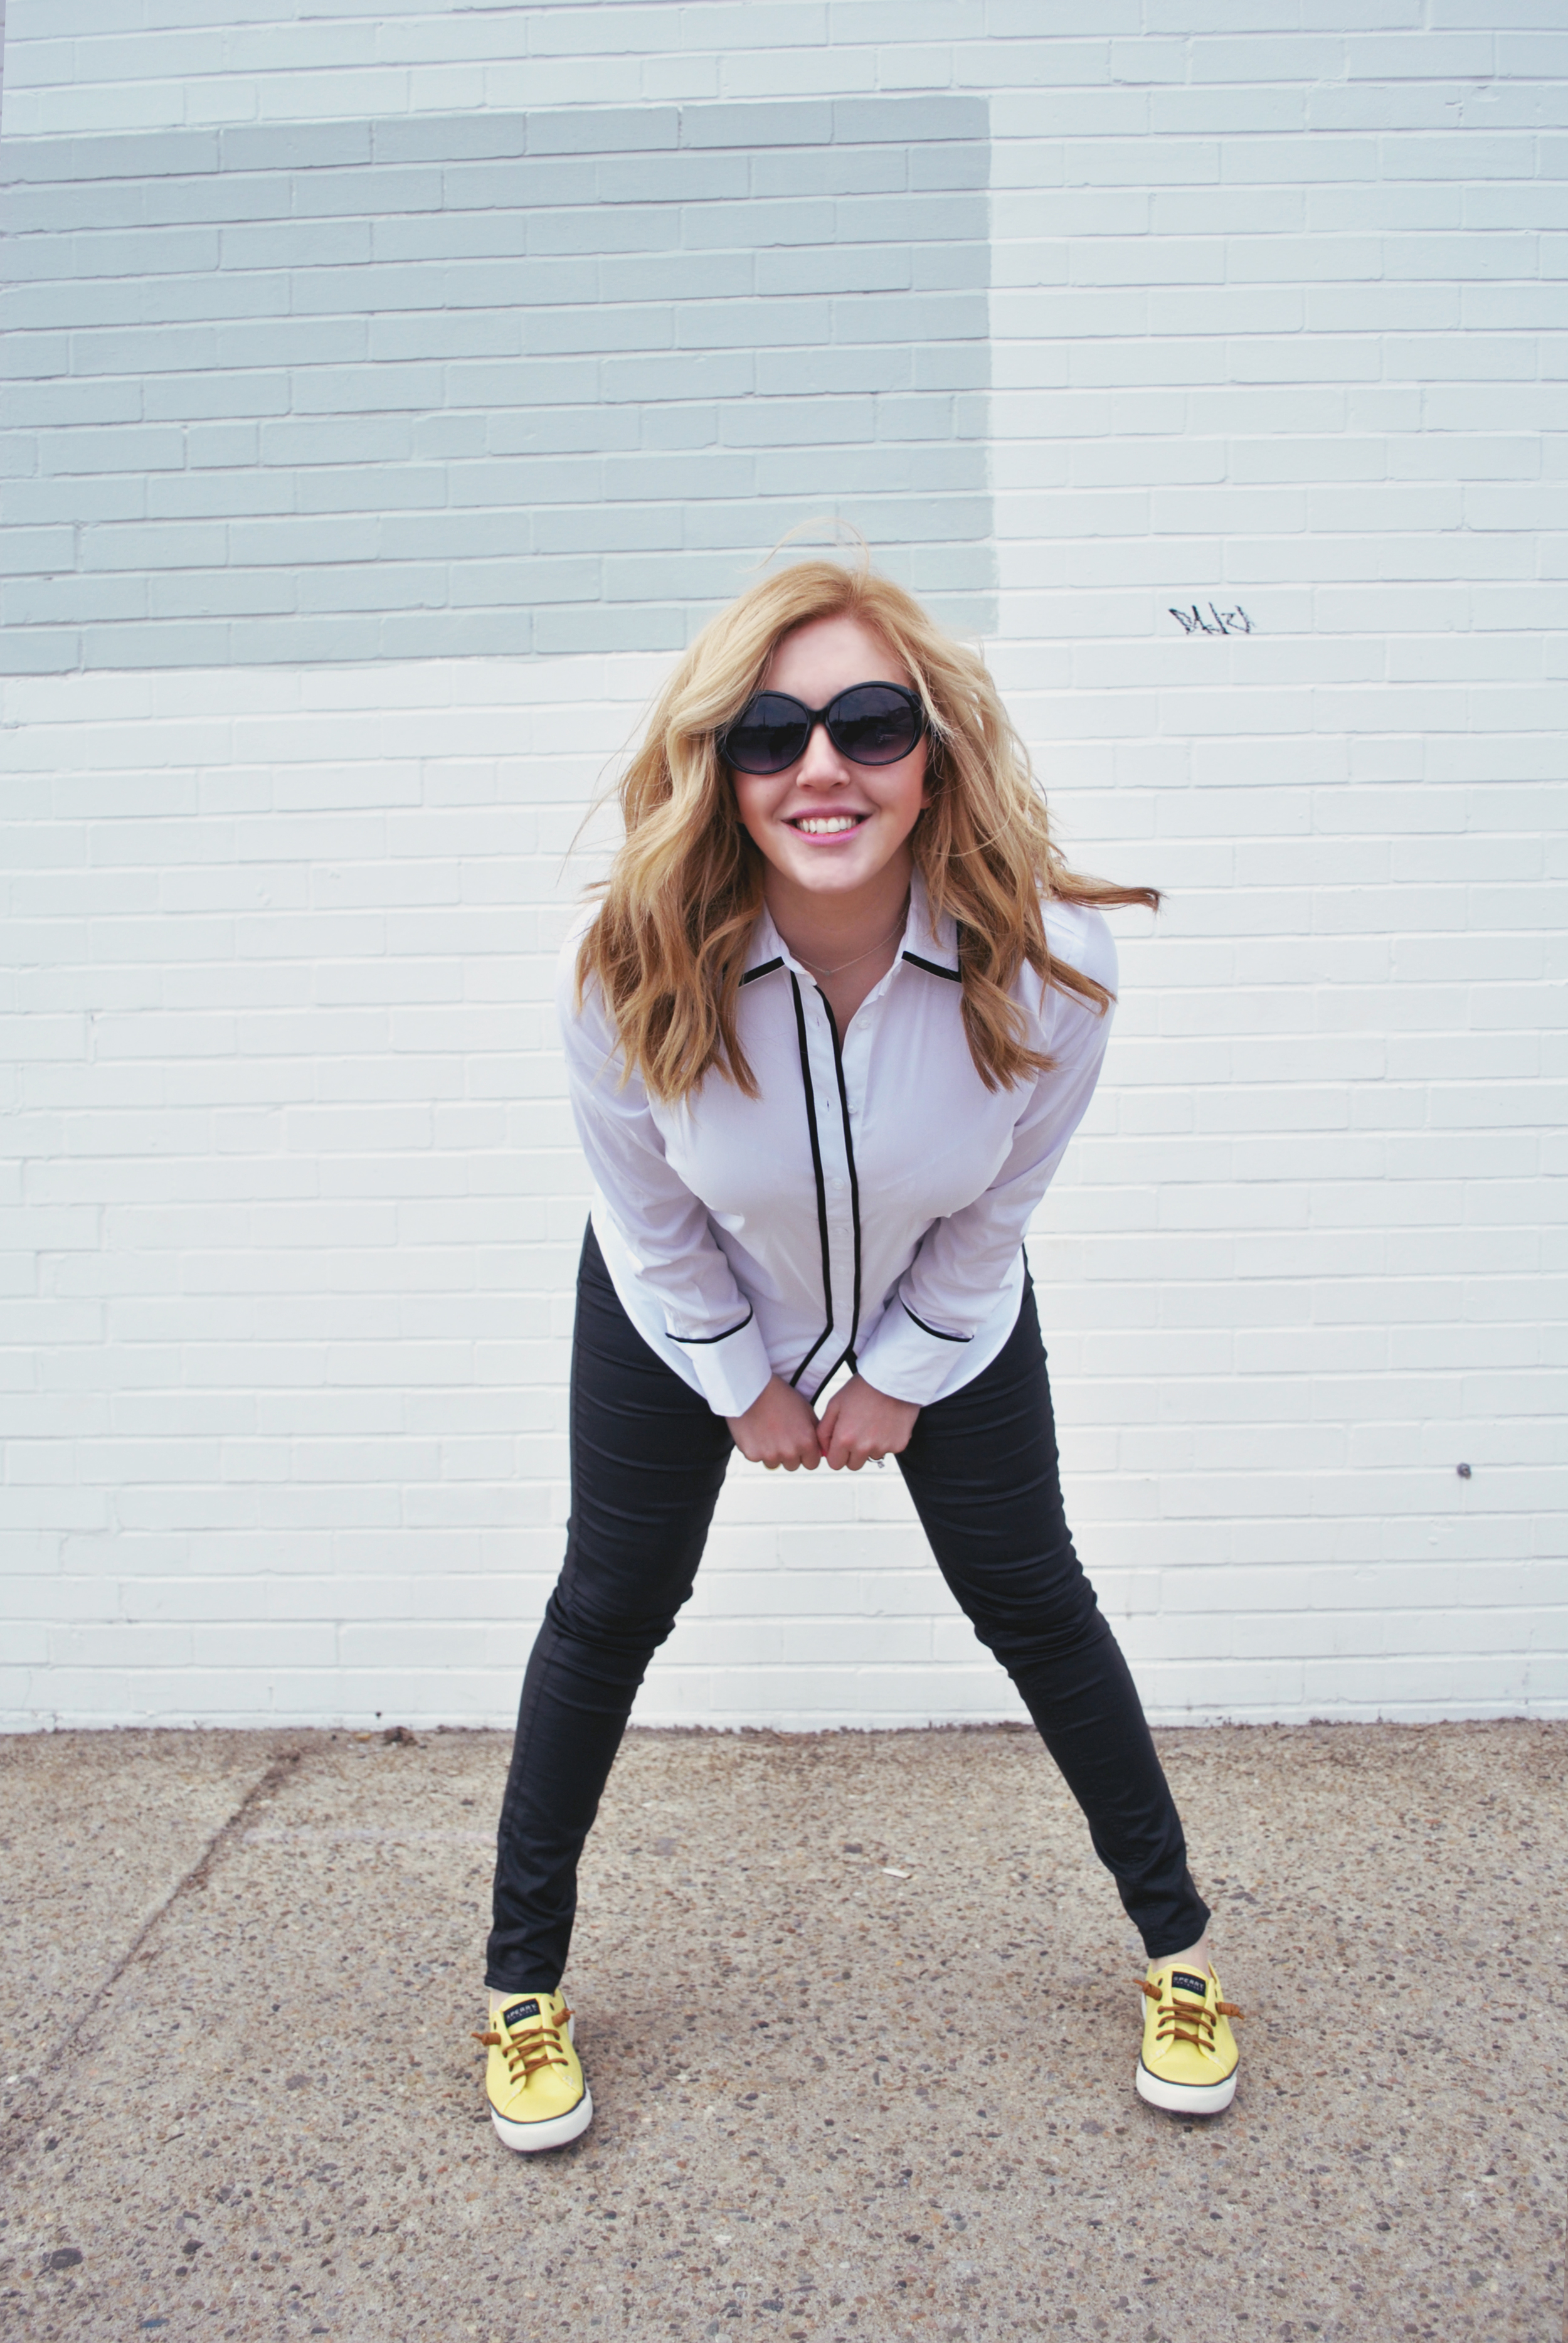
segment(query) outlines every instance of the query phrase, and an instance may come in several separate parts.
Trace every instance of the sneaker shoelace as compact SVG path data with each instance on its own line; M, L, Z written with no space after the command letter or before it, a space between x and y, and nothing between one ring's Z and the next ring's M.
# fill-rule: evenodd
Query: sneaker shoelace
M1221 1999L1212 2004L1185 1998L1178 2003L1173 1995L1163 1995L1160 1987L1146 1979L1137 1980L1145 1996L1161 2005L1155 2036L1161 2049L1184 2041L1207 2055L1212 2055L1216 2017L1241 2018L1244 2014L1239 2006Z
M542 2016L533 2023L512 2029L509 2034L496 2030L473 2033L471 2038L487 2046L501 2048L514 2084L525 2085L534 2074L551 2065L569 2068L569 2062L564 2052L562 2036L572 2013L563 2006L559 2017L554 2020Z

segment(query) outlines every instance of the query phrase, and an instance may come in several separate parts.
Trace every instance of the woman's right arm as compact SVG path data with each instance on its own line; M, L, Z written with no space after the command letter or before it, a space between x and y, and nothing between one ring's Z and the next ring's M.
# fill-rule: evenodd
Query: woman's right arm
M730 1432L741 1453L750 1462L760 1463L769 1469L814 1469L822 1459L818 1420L812 1407L795 1388L775 1374L753 1405L742 1414L728 1417Z
M597 987L590 986L579 1010L575 1001L576 935L560 960L557 1000L573 1115L595 1184L639 1276L662 1307L667 1333L684 1350L711 1409L733 1421L746 1422L775 1378L749 1298L740 1292L727 1259L714 1239L705 1209L670 1166L643 1084L635 1075L623 1085L618 1041Z

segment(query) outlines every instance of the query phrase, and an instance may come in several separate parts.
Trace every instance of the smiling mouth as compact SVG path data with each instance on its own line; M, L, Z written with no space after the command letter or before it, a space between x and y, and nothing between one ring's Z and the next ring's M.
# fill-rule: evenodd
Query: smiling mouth
M866 813L846 813L809 815L794 818L786 825L807 836L829 836L845 834L855 830L869 818Z

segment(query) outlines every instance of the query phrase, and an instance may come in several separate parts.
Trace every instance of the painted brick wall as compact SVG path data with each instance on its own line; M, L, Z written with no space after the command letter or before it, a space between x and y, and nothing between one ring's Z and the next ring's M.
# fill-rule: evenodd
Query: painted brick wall
M67 235L36 287L117 287L156 348L190 322L168 314L176 279L209 304L222 277L221 173L186 173L218 263L142 277L95 264L103 223L49 227L45 206L102 176L87 159L145 138L509 135L500 118L799 107L801 128L768 149L798 218L849 101L971 108L888 141L911 163L900 187L835 191L835 233L764 250L865 254L923 154L965 160L989 128L989 241L956 189L945 231L899 230L913 281L991 288L939 350L979 360L900 484L878 492L966 508L926 555L959 596L994 592L994 659L1076 857L1170 890L1157 932L1123 934L1124 1001L1104 1086L1034 1241L1080 1543L1155 1711L1165 1717L1563 1713L1562 791L1568 37L1534 0L1113 0L500 10L13 0L6 55L6 168L44 206L18 240ZM465 551L395 554L418 464L379 429L450 424L455 370L498 360L419 347L417 320L511 319L528 306L495 297L338 309L413 338L371 370L441 367L440 397L383 411L166 415L181 460L144 484L264 484L294 500L189 518L317 524L309 484L357 472L332 528L394 534L336 554L319 536L276 560L146 547L117 571L93 547L172 511L50 515L59 481L137 483L117 457L102 473L54 472L23 457L5 511L18 529L65 528L72 555L25 566L25 596L54 581L68 616L19 605L25 627L65 631L60 670L12 684L0 864L9 968L5 1036L13 1134L0 1212L6 1537L1 1711L10 1720L503 1715L558 1555L566 1493L560 1394L581 1185L542 1001L573 867L562 857L662 667L659 627L684 626L730 580L648 573L625 598L537 588L456 605ZM648 1717L804 1724L1014 1713L1008 1691L952 1614L891 1474L783 1486L733 1473L710 1560L644 1701ZM427 558L445 568L447 601L166 614L230 630L181 667L151 641L170 577L361 580ZM6 411L18 439L147 428L53 402L97 380L97 320L27 327L59 343ZM854 507L805 426L769 448L789 516ZM628 403L648 419L798 395L752 376L718 397L677 368ZM375 628L347 666L250 623ZM266 369L139 362L101 378L252 383ZM263 458L267 431L347 429L349 456ZM101 618L69 602L85 583L146 585L141 608ZM743 569L763 530L656 548ZM563 614L614 608L628 632L553 636ZM731 499L704 477L650 503L717 511ZM193 463L213 428L254 432L237 456ZM514 430L560 414L531 393L505 406ZM459 226L518 218L517 182ZM600 433L617 347L593 353ZM327 166L268 165L293 192Z
M1568 515L1567 45L1543 10L1499 5L1145 8L1131 38L1046 45L993 75L993 468L1003 601L995 665L1034 742L1081 860L1169 890L1157 939L1129 944L1111 1098L1048 1218L1053 1360L1071 1399L1087 1545L1129 1572L1160 1556L1131 1642L1168 1700L1279 1702L1281 1714L1407 1714L1565 1695L1562 1331L1563 919L1563 518Z
M986 488L987 156L983 100L941 96L444 116L12 142L6 170L8 405L0 450L13 485L1 614L11 672L679 648L785 532L829 506L842 511L953 624L994 627L992 522Z

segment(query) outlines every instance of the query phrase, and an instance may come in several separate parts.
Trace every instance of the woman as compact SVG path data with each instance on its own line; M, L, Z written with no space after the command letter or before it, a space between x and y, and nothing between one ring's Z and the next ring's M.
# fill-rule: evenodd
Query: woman
M1237 2056L1179 1821L1124 1661L1076 1558L1062 1511L1044 1355L1021 1246L1027 1224L1090 1101L1104 1051L1116 968L1101 906L1158 900L1070 873L1049 837L1045 809L985 667L888 580L814 559L759 584L704 630L662 695L621 789L626 835L599 907L568 944L559 997L573 1104L597 1190L579 1272L571 1393L572 1510L565 1564L528 1664L501 1819L488 1961L487 2094L497 2133L514 2149L551 2148L579 2135L593 2112L559 1987L575 1911L576 1865L647 1664L689 1593L731 1449L771 1470L858 1469L895 1455L950 1588L1014 1682L1074 1794L1150 1956L1137 2088L1158 2106L1211 2114L1233 2097ZM851 1371L818 1415L811 1403L842 1365Z

